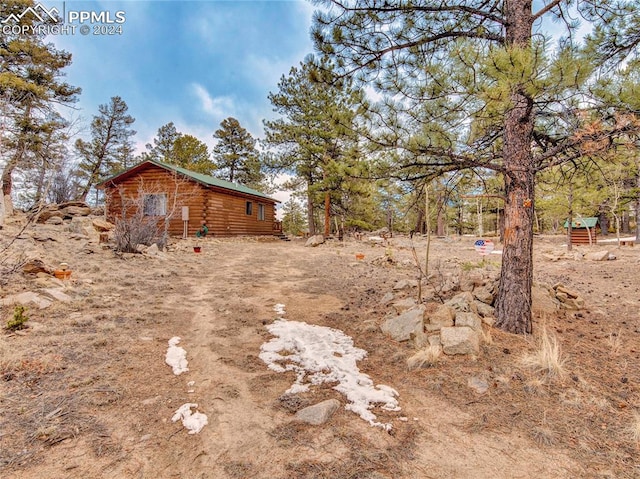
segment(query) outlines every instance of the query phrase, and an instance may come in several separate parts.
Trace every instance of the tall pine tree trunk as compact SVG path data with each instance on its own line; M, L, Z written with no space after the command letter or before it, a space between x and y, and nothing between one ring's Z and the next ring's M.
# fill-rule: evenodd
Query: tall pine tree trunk
M307 188L307 218L308 222L309 236L315 236L316 232L314 217L313 197L311 191L311 182L309 182Z
M497 319L496 325L505 331L522 334L532 332L531 315L533 266L532 249L533 245L534 189L535 172L531 147L533 127L533 100L521 85L512 85L511 106L505 116L503 159L504 157L506 199L505 204L504 243L499 292L496 302ZM532 23L531 0L505 0L505 7L507 48L530 49Z
M637 182L636 203L636 242L640 243L640 158L637 161Z

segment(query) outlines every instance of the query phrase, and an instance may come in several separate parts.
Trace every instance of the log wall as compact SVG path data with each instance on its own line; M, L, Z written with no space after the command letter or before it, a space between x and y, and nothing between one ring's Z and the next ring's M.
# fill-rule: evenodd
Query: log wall
M578 245L589 245L589 233L586 228L573 228L571 232L571 243ZM596 245L597 241L597 232L595 228L590 228L591 239L591 243Z

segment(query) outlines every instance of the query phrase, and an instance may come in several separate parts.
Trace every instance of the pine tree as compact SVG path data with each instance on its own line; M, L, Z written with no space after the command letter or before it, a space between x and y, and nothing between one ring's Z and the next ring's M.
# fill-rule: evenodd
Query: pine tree
M14 170L23 167L29 156L41 146L38 138L41 133L48 134L53 126L62 124L47 122L57 105L69 105L75 102L80 90L63 81L63 69L71 64L71 54L54 48L53 44L45 42L44 36L38 34L38 25L42 24L40 20L34 16L26 15L21 18L20 26L33 28L21 28L16 35L14 28L3 29L0 33L0 112L2 116L2 127L0 133L0 155L6 162L1 175L3 203L7 213L11 213L13 206L11 198ZM16 0L8 2L0 2L0 18L8 18L11 14L18 15L34 5L33 0Z
M185 168L192 171L208 175L212 175L215 169L215 164L211 161L207 145L192 135L181 135L174 141L168 163L170 163Z
M304 211L299 202L292 197L283 206L283 218L282 223L283 231L292 235L300 235L305 231L307 227L305 219Z
M178 132L173 122L168 123L159 128L156 136L153 140L153 144L147 144L146 147L147 151L142 154L142 159L148 159L157 160L163 162L170 162L172 157L175 143L182 135L182 133Z
M213 155L217 170L217 177L232 182L236 182L255 189L263 189L264 175L261 169L259 154L256 148L256 141L248 131L240 125L237 119L230 117L223 120L220 124L221 128L215 131L213 135L217 142L213 150Z
M77 171L77 176L84 184L80 194L80 199L85 200L91 188L110 176L126 168L132 160L132 151L131 138L136 132L130 128L135 119L127 113L128 107L122 98L116 96L111 98L110 103L98 106L99 114L94 116L91 125L91 141L86 141L79 138L74 145L80 160Z
M534 184L536 173L547 167L582 156L584 142L629 133L629 127L612 121L604 122L595 130L565 100L585 93L590 80L606 62L619 61L636 52L640 37L640 6L632 0L583 0L578 12L596 28L590 38L588 56L576 42L575 25L565 23L568 34L553 52L548 46L555 32L545 31L543 19L551 17L566 23L573 2L553 0L534 13L532 1L504 0L483 3L458 0L444 2L416 1L380 2L376 0L321 0L328 10L316 14L313 35L316 47L342 67L340 73L373 86L385 96L378 113L380 134L376 141L391 148L409 150L415 159L397 166L410 169L414 177L428 178L445 172L470 168L485 168L501 173L504 180L504 243L500 286L496 303L498 327L513 333L531 333L531 290L533 271Z
M293 173L304 181L307 199L307 218L310 234L315 234L314 205L322 201L318 197L323 198L325 206L325 234L328 234L329 224L328 217L330 210L332 193L338 195L347 164L358 157L356 119L363 95L360 90L351 88L348 81L333 84L328 83L329 76L322 73L331 71L328 64L323 65L324 71L315 67L311 56L298 67L292 67L288 77L283 76L278 84L279 92L268 94L275 111L283 118L265 122L265 140L274 150L270 157L270 167L275 170Z

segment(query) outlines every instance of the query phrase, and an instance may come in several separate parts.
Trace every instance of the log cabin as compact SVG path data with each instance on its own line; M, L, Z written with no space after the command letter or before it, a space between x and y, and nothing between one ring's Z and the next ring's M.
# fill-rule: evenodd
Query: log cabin
M119 218L137 214L147 217L157 217L158 222L167 222L169 235L194 236L204 221L213 236L272 235L281 233L280 224L275 218L277 200L251 188L154 160L146 160L100 183L97 187L105 191L105 215L108 221L114 222Z

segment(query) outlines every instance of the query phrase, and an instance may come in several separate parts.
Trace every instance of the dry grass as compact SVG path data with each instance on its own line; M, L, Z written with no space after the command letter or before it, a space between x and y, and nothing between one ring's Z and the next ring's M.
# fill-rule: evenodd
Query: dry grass
M411 370L436 366L439 361L442 354L442 347L439 345L429 345L429 346L419 351L411 357L407 359L407 365L410 371Z
M543 372L549 377L563 378L566 374L566 360L563 356L560 344L556 336L549 333L545 327L543 327L538 342L538 347L536 351L523 357L521 361L522 365L538 372Z
M631 423L628 427L628 433L632 442L633 442L640 446L640 412L636 410L633 414L633 418Z
M620 329L618 332L614 332L610 333L607 339L607 343L610 349L611 354L615 356L619 355L621 353L623 344L622 337L621 338L622 333Z
M349 430L344 426L339 426L333 430L333 443L348 452L342 457L331 457L329 461L313 460L304 460L287 464L287 470L286 479L367 479L395 477L400 477L404 465L414 457L414 451L416 446L417 432L412 425L407 425L400 430L396 430L394 439L385 444L376 444L367 436Z

